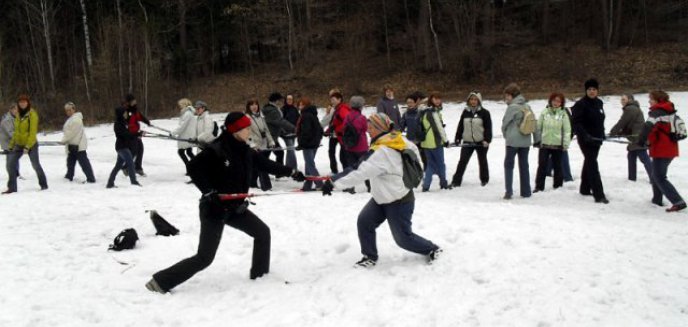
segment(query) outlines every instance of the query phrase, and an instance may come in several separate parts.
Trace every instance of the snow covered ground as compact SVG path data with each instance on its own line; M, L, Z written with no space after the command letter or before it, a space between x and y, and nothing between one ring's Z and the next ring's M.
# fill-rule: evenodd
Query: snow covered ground
M120 173L117 189L105 190L105 182L116 157L112 124L88 128L89 154L99 183L92 185L64 181L65 155L62 147L42 147L40 155L51 189L41 192L27 158L22 158L19 193L0 196L0 326L494 326L687 326L688 318L688 213L669 214L650 204L651 188L640 165L637 182L626 181L626 146L612 143L605 144L600 157L601 173L610 205L602 205L576 193L583 156L574 142L570 154L575 181L553 192L549 178L546 191L527 199L502 200L504 141L499 130L505 106L502 102L485 101L485 107L492 112L496 136L488 154L491 179L486 188L479 185L476 157L471 160L461 188L441 192L436 179L429 193L417 193L414 230L444 248L446 254L433 266L426 265L425 258L397 248L385 223L378 231L379 263L373 270L359 270L351 267L360 257L356 228L357 211L370 199L366 192L326 197L313 193L257 198L252 209L272 228L272 271L265 279L248 280L252 238L227 227L213 265L167 295L153 294L143 287L153 273L195 253L199 229L197 208L198 190L188 184L174 142L146 138L144 168L149 176L140 180L144 188L132 187ZM115 253L105 251L120 230L134 226L141 238L134 250ZM182 231L177 237L156 237L145 209L154 209ZM688 161L682 156L670 166L670 179L684 196L688 196ZM619 96L604 97L608 131L621 115ZM463 104L446 104L444 115L449 135L453 136ZM446 153L449 178L455 172L459 149L447 149ZM688 108L688 93L672 93L679 113ZM316 158L321 173L329 172L325 145ZM296 189L298 183L283 179L274 183L274 191ZM535 176L537 151L530 149L531 185ZM177 119L154 121L162 127L174 128ZM530 102L536 114L542 110L546 101L538 100ZM40 140L59 140L60 133L39 136ZM642 108L647 109L647 95L637 96ZM688 153L688 141L680 143L682 154ZM0 183L6 183L7 174L2 168ZM86 180L77 166L77 181ZM115 260L131 263L128 267Z

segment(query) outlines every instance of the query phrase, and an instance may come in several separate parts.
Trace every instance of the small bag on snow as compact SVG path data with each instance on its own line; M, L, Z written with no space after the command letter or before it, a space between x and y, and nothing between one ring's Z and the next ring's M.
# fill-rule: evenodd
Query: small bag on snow
M115 238L113 242L114 243L109 246L109 250L120 251L126 249L130 249L134 248L137 241L139 239L136 231L132 228L128 228L119 233Z
M158 214L156 210L150 210L150 218L156 230L156 235L171 236L178 235L179 231L176 227L171 224Z

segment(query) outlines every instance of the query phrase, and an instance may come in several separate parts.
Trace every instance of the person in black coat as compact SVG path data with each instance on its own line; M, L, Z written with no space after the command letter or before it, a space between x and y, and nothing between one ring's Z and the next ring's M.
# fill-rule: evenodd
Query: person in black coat
M119 171L125 166L128 172L128 176L132 185L142 186L137 182L134 162L133 158L132 149L136 147L136 143L138 139L138 134L130 132L128 125L129 112L124 107L120 107L115 110L115 117L114 130L116 138L115 148L117 152L117 159L114 167L109 177L106 187L111 188L115 187L114 181Z
M604 122L605 118L605 114L602 100L598 99L599 85L598 81L593 78L585 82L586 96L577 101L572 108L572 123L574 132L577 137L579 146L584 156L584 161L581 176L581 182L579 190L580 194L585 195L592 195L597 203L609 203L604 193L603 186L600 174L597 160L602 143L605 137Z
M247 143L250 133L249 128L251 120L242 113L234 112L227 115L224 132L206 149L189 162L188 172L193 182L203 194L199 205L201 225L199 245L197 254L153 275L153 278L145 285L149 290L164 293L179 285L210 265L214 258L221 239L223 229L225 224L242 231L254 238L254 243L250 278L255 279L269 273L270 257L270 228L247 208L249 203L244 199L222 201L219 194L245 194L249 189L251 171L254 166L275 176L290 176L297 181L305 181L304 174L296 170L271 161L250 148Z
M490 113L486 109L482 107L482 98L479 92L475 91L470 93L466 101L466 107L461 116L459 121L455 138L456 145L463 143L460 154L460 159L457 165L457 169L452 180L452 186L456 187L460 187L468 163L474 151L477 153L481 185L484 186L489 182L489 168L487 160L487 154L489 145L492 139L492 125Z
M320 176L315 164L315 157L323 136L323 129L317 116L317 109L308 98L302 97L298 103L298 107L301 111L301 115L296 125L296 133L298 144L298 149L302 150L305 166L305 173L310 176ZM305 191L312 191L313 181L305 181L302 190ZM321 188L323 184L322 181L315 181L316 187Z

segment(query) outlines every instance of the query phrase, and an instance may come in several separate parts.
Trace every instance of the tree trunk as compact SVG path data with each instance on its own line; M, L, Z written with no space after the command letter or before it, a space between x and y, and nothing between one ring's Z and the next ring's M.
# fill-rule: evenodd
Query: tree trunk
M621 25L623 15L622 14L624 1L622 0L618 0L618 2L616 8L616 15L614 28L613 33L612 44L614 48L618 47L620 41Z
M383 17L384 27L385 39L387 64L388 68L391 68L391 56L389 40L389 34L388 25L387 14L386 1L382 0Z
M179 52L179 56L180 76L184 84L186 85L188 80L188 65L187 54L188 44L186 14L187 16L187 7L186 0L178 0L178 15L179 23L178 21L179 44L180 47Z
M541 31L542 39L545 44L548 43L548 29L549 25L550 7L550 2L549 0L545 0L543 6L543 11L542 20Z
M85 2L84 0L79 0L81 5L82 13L83 28L84 36L84 40L86 52L86 57L89 69L93 65L92 57L92 52L90 42L90 38L88 24L88 17Z
M418 31L417 35L418 41L421 47L421 52L419 53L422 57L424 62L424 66L426 70L430 70L432 67L431 53L430 52L431 48L429 26L428 28L429 23L428 8L428 2L425 0L420 0L420 5L418 27Z
M428 4L428 8L429 24L431 32L432 32L437 59L439 71L443 71L443 67L442 60L440 50L438 37L433 24L432 11L431 0L427 0Z
M293 18L291 12L289 1L290 0L285 0L285 5L288 18L288 35L287 39L288 45L288 58L290 72L294 70L293 57L292 59L293 43Z
M404 8L406 20L407 29L406 33L410 35L409 39L411 40L413 55L413 59L417 58L417 42L414 37L413 34L413 30L411 22L409 10L408 5L408 0L403 0L404 2Z
M33 28L33 24L31 22L32 15L30 11L30 5L28 1L24 1L25 6L26 18L25 20L27 24L28 28L29 36L31 43L31 47L33 51L33 60L29 57L26 58L28 67L34 66L35 73L39 82L39 85L41 92L46 93L45 75L43 71L43 64L41 61L42 56L38 52L39 48L34 36ZM25 74L26 82L26 87L29 88L30 84L28 80L30 75L27 67L27 74ZM33 10L36 10L35 6Z
M149 105L148 96L149 89L148 85L149 81L149 71L151 59L151 53L149 25L149 21L147 11L145 7L140 0L138 0L139 5L144 15L145 24L144 41L144 82L143 86L144 92L144 115L148 116L148 109Z
M123 98L125 93L124 88L124 84L122 74L123 76L123 63L122 65L123 57L123 34L122 17L122 13L120 4L121 0L116 0L116 7L118 18L118 37L119 41L118 48L118 77L120 85L120 98Z
M54 60L52 52L52 45L50 31L50 23L51 17L49 17L49 10L48 5L45 0L40 0L41 10L41 16L43 24L43 29L46 46L46 50L49 70L51 91L53 95L56 93L55 83L55 79Z

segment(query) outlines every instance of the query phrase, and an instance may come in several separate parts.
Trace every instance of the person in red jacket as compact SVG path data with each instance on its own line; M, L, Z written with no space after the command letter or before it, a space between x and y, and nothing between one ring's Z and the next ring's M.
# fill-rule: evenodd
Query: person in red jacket
M686 203L667 178L668 168L672 160L679 156L677 140L673 139L671 135L672 125L676 117L676 111L673 104L669 100L669 95L663 91L651 91L649 95L650 110L648 119L645 123L639 137L638 145L644 146L645 142L649 143L649 152L652 159L652 180L653 196L652 203L659 206L663 206L662 199L664 195L673 205L665 211L669 212L674 212L682 210L686 208Z
M149 120L142 114L138 111L136 99L132 94L126 94L124 107L125 106L129 116L128 122L129 132L133 134L139 134L140 130L140 121L150 126L151 124ZM142 176L146 176L142 168L142 161L144 150L142 139L139 135L136 141L132 144L134 148L132 150L134 157L136 174Z
M334 113L328 129L330 133L334 132L340 146L340 152L339 156L341 164L345 168L349 166L347 156L343 146L343 141L342 139L344 131L344 121L347 116L351 110L348 104L343 101L343 95L338 92L334 92L330 97L330 103L334 109Z

